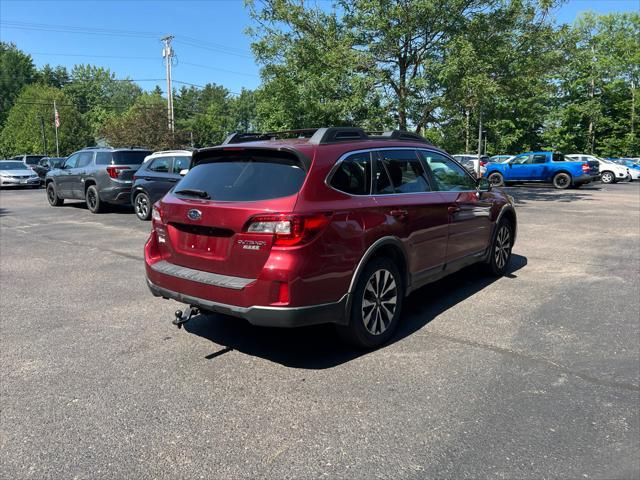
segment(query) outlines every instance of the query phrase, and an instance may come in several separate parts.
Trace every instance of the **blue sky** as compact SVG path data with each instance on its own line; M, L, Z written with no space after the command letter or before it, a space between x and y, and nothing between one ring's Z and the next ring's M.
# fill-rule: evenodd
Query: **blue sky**
M37 67L47 64L64 65L69 69L76 63L88 63L109 68L120 78L128 77L138 81L143 88L151 89L157 84L164 88L165 69L162 62L160 37L165 34L175 34L174 49L178 58L172 75L176 81L202 85L212 81L223 85L233 92L239 92L241 88L255 88L259 83L259 71L252 58L250 48L251 39L245 32L251 25L251 20L242 0L164 0L156 1L112 0L92 1L88 0L66 1L0 0L0 40L16 43L19 48L32 55ZM591 10L602 13L639 10L640 0L570 0L555 13L557 23L571 23L581 11Z

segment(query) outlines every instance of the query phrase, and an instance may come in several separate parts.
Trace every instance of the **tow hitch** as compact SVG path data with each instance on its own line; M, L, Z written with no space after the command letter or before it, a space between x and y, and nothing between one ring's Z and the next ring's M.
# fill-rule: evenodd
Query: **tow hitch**
M182 325L190 320L192 316L197 315L200 313L198 308L193 306L189 306L184 312L181 310L175 310L175 319L171 322L178 327L178 329L182 328Z

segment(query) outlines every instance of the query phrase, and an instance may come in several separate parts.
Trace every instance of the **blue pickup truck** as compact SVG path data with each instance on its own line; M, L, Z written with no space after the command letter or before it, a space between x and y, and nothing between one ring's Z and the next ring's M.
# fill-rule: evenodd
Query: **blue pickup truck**
M486 171L483 175L495 186L499 186L518 183L535 182L551 183L556 189L565 189L571 187L577 188L582 185L589 183L597 179L599 174L599 166L594 163L578 161L568 161L563 154L557 153L540 151L523 153L515 156L508 163L489 163L486 167Z

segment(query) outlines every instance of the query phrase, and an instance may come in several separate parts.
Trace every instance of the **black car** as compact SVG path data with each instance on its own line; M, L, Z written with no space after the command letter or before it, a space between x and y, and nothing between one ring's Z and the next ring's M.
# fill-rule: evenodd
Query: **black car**
M85 201L90 212L97 213L103 211L107 204L129 204L134 174L151 151L139 148L116 148L90 147L74 153L67 158L62 168L49 171L46 175L45 182L48 200L51 206L61 206L65 199L76 199Z
M32 170L36 172L43 182L45 178L47 173L51 170L60 168L64 165L66 158L64 157L43 157L37 165L32 166Z
M153 204L160 199L182 178L181 174L190 168L192 152L181 150L156 152L146 159L134 176L134 182L131 194L131 202L139 219L147 221L150 217Z

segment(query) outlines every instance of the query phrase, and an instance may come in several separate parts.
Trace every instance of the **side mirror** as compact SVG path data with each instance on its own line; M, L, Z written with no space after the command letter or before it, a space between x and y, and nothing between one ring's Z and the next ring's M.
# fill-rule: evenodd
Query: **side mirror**
M508 162L509 169L510 168L512 168L513 164L512 162Z
M182 169L179 173L180 176L185 176L189 171L189 169Z
M491 189L491 184L487 178L482 177L477 180L477 182L476 189L478 194L482 192L489 192Z

